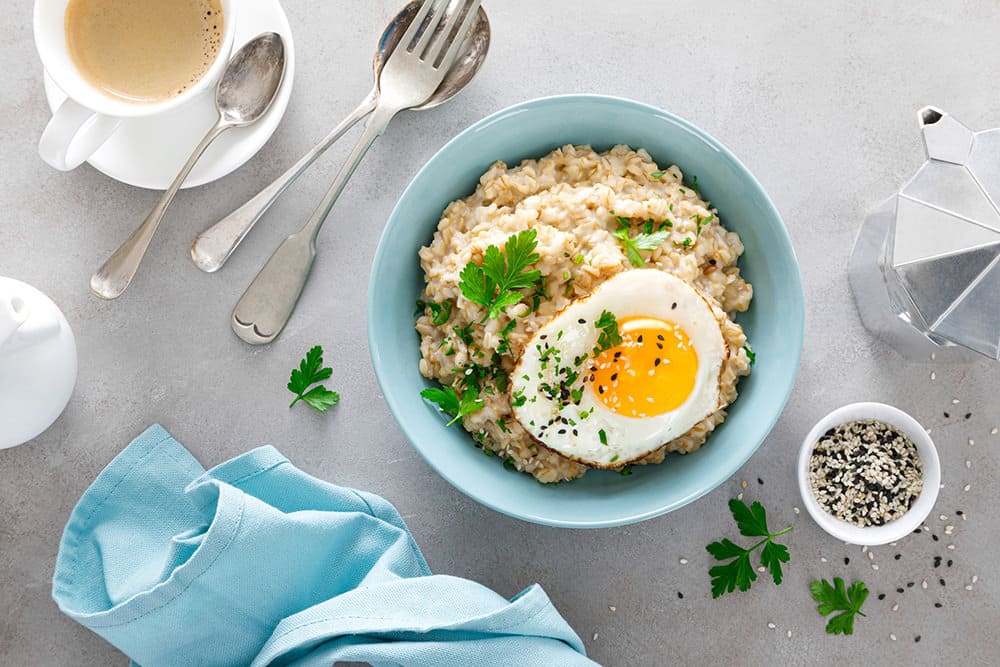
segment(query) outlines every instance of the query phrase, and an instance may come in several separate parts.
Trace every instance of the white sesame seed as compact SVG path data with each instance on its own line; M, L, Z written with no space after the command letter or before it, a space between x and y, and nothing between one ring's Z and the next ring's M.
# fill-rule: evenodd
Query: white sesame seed
M959 404L960 403L959 399L955 398L953 399L952 400L952 404L955 405Z
M973 586L971 585L967 585L963 588L968 591L969 591L973 590Z
M688 559L684 558L680 558L679 562L680 562L681 565L685 565L689 563Z
M941 521L947 521L948 519L948 517L946 515L943 514L938 516Z
M975 443L974 439L970 438L968 439L968 443L970 446L974 446L975 444Z
M961 519L964 521L968 520L967 519L967 514L963 513L961 516Z
M861 551L862 553L866 553L868 551L868 547L869 546L865 545L861 547Z
M899 607L899 603L896 603L892 605L891 611L895 612L898 611Z
M597 640L599 635L597 634L599 633L595 632L592 637L592 640L595 641Z
M1000 428L995 427L990 431L991 435L997 435L999 432L1000 434Z
M892 542L888 545L891 546L897 546L897 543L896 542Z
M615 606L609 606L609 610L613 612L615 612L617 610Z
M926 428L925 430L928 435L931 435L932 433L932 429L930 428Z
M932 371L930 375L930 378L932 381L936 380L936 372L934 372Z
M800 513L800 509L797 507L793 507L793 510L794 514L798 515Z
M874 571L877 571L879 568L878 564L872 563L871 566Z
M738 500L742 500L743 498L743 493L739 493L737 497Z
M766 626L770 629L775 629L776 627L776 626L773 622L769 622Z
M928 588L928 584L926 580L923 580L921 584L921 588L925 590Z
M766 571L766 568L763 566L759 566L757 569L758 572L762 573Z
M963 491L967 492L970 490L971 486L971 484L967 484L963 487Z
M965 466L967 469L971 469L972 465L970 460L966 460L965 462Z
M890 633L889 637L891 641L897 641L897 638L895 634Z
M789 630L787 632L787 637L790 638L792 637L792 632L793 631Z
M931 352L930 358L932 361L936 359L936 353Z
M930 530L928 526L923 524L922 529L925 532L929 532Z
M873 560L874 558L874 553L872 552L868 552L868 556L869 560Z
M975 584L978 580L978 576L977 575L973 575L971 579L971 583Z
M825 563L828 562L826 558L824 557L820 557L821 562Z
M955 548L956 548L954 544L950 544L946 546L948 550L955 550Z

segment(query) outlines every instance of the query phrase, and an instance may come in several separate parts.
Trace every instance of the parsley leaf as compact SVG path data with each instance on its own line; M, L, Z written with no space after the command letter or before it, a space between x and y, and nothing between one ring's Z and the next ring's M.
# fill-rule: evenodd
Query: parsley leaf
M651 179L657 180L667 173L667 170L658 170L660 171L653 172L649 175Z
M756 355L748 346L744 346L744 351L745 351L750 362L751 366L755 364L756 359Z
M522 231L509 237L502 253L499 247L491 245L485 249L482 267L470 262L461 272L459 286L464 296L471 301L487 308L487 314L483 319L496 319L505 308L520 302L523 296L515 290L536 286L542 277L540 271L536 270L527 271L526 268L539 260L539 255L534 252L537 245L535 229Z
M614 314L611 311L603 310L595 325L600 331L598 339L598 345L594 351L595 355L602 351L607 350L621 344L622 340L618 330L618 324Z
M853 624L855 615L866 616L860 609L870 593L864 583L860 581L854 581L847 590L844 581L836 576L832 584L826 580L813 581L810 585L811 592L814 600L820 603L817 608L818 612L823 616L827 616L836 610L842 612L828 619L825 631L829 634L840 634L849 635L853 634Z
M755 502L749 507L737 498L729 501L729 507L740 532L744 536L765 538L746 550L728 539L706 545L706 550L718 561L731 561L709 569L713 599L739 588L740 592L748 590L757 578L756 572L750 558L752 553L763 546L760 556L760 562L770 573L776 585L780 585L783 577L781 563L787 563L790 559L787 547L772 540L791 531L791 526L776 533L771 533L767 526L765 509L759 502Z
M320 412L324 412L337 403L340 397L338 393L329 390L322 384L309 389L310 386L328 379L332 376L332 369L328 367L323 367L323 348L317 344L309 350L305 358L300 361L299 369L292 369L287 389L297 396L290 404L290 408L301 400Z
M631 264L636 267L642 267L645 262L638 250L653 250L658 247L670 237L670 232L663 230L651 233L640 233L633 237L629 235L629 228L623 226L611 233L624 249Z
M466 415L473 413L481 409L484 403L479 397L479 388L471 385L466 387L460 398L452 387L429 388L420 392L421 396L427 400L437 404L440 409L454 418L446 424L450 426Z

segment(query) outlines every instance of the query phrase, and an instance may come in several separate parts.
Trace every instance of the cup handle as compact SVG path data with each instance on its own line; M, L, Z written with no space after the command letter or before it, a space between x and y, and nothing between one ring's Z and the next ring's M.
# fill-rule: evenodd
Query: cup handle
M68 171L74 169L87 159L110 137L120 124L121 119L100 114L84 107L68 97L55 112L42 134L39 144L39 154L46 163L61 171Z

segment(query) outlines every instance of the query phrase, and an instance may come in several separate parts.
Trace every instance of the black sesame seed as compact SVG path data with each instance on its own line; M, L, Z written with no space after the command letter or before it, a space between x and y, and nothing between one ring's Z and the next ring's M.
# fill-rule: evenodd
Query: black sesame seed
M878 595L878 599L880 600L884 600L886 596L886 594L882 593Z
M679 599L683 599L684 597L683 593L679 591L678 590L677 595Z
M849 565L850 561L849 557L844 557L844 563L845 565Z
M611 381L616 381L618 377L618 373L614 373L611 377Z
M573 429L572 432L573 436L578 436L578 433L577 429Z
M587 321L583 318L579 318L578 321L579 324L585 324L586 322Z
M894 557L895 560L900 560L901 558L901 554L896 554Z
M717 264L717 260L713 259L710 259L709 262L710 265L714 266Z
M600 385L599 384L598 389L599 394L603 394L605 391L605 387Z
M678 303L674 302L671 307L672 310L677 308L677 304Z
M913 531L913 534L919 534L922 532L920 528L918 528Z
M661 359L660 358L656 358L654 361L654 367L658 367L661 363Z
M935 608L940 608L944 605L941 604L943 603L937 602L934 603Z
M757 480L757 481L759 485L763 485L764 483L762 479L763 478L758 477Z
M904 593L904 589L900 587L896 589L897 593L901 594Z
M960 510L956 510L956 515L960 516L964 516L964 512Z
M547 338L547 334L543 334L539 336L540 341L541 340L546 340Z
M662 341L666 340L665 339L663 335L659 335L658 333L657 338L657 340Z
M915 643L919 643L921 639L921 637L922 636L918 635L914 637L914 641Z
M953 560L949 559L946 564L948 568L952 567L953 563Z
M932 534L932 538L935 542L939 541L939 537L935 534Z
M946 583L944 579L942 578L939 579L939 583L942 587L946 586Z
M967 420L971 418L972 414L971 412L966 414L965 414L964 418Z
M911 582L913 581L907 583L907 588L910 588L914 586L915 584L915 582Z
M560 434L561 435L566 433L567 432L566 429L559 429L558 434Z

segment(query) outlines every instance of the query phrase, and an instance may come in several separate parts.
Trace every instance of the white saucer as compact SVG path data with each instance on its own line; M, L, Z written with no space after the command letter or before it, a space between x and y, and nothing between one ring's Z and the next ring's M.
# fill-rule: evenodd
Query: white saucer
M88 161L93 167L114 179L138 187L162 190L169 186L200 140L217 119L213 88L179 108L152 117L127 119ZM283 83L271 107L263 118L251 126L229 130L213 143L198 162L182 187L193 187L219 179L244 164L266 143L277 127L288 105L294 77L294 48L290 27L285 13L278 0L242 0L234 38L234 50L260 33L271 31L279 33L284 40L286 65ZM46 73L44 78L45 90L50 108L54 111L67 97Z

